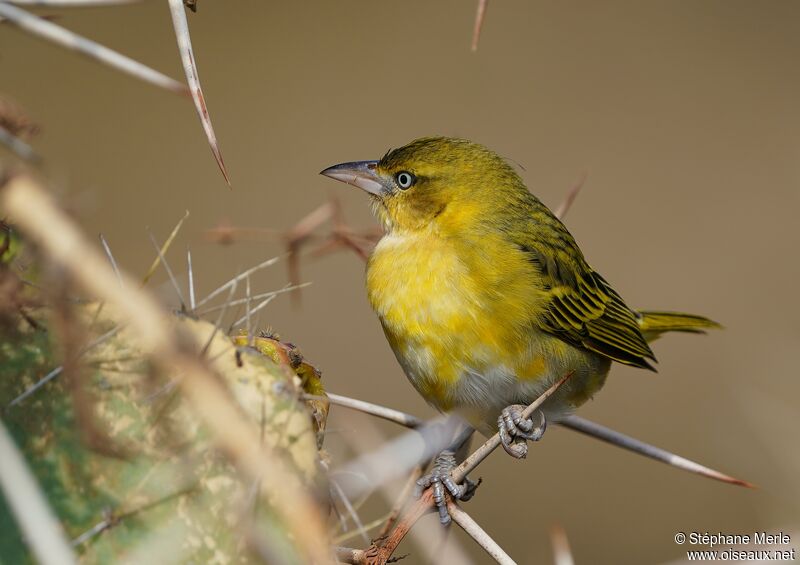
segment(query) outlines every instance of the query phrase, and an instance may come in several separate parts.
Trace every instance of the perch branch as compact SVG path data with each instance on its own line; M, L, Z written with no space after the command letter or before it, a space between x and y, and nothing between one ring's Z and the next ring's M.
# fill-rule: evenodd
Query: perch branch
M752 484L746 481L732 477L675 454L580 417L572 415L557 423L562 426L608 443L680 469L713 479L732 484L755 488ZM327 397L331 403L359 411L363 413L381 418L412 429L419 427L424 423L421 419L406 413L379 405L339 395L329 393ZM325 397L316 397L308 396L309 399L325 400Z
M368 563L380 564L385 563L395 550L398 545L420 517L429 512L435 511L432 489L427 489L419 499L412 501L401 514L393 528L380 540L367 549ZM497 433L488 439L458 466L452 471L452 477L456 483L462 482L468 473L475 469L490 453L500 446L500 437ZM570 373L551 386L522 412L522 418L528 418L554 393L571 377ZM497 549L510 560L500 563L513 563L497 544L487 541L488 535L484 532L477 540L492 556ZM472 536L471 530L477 533L476 528L482 532L475 522L462 517L462 527ZM376 560L369 560L373 555Z
M500 433L495 433L492 437L487 440L458 466L453 471L452 475L455 482L459 483L463 481L469 473L473 470L501 444ZM563 377L549 388L532 403L522 411L521 416L524 420L528 418L553 394L572 376L572 372Z
M503 550L501 546L484 531L460 506L450 499L447 504L448 511L453 521L457 524L480 546L498 563L502 565L515 565L515 561Z
M662 449L651 445L601 425L571 414L558 423L563 426L603 441L667 464L677 468L709 478L731 484L752 488L757 488L752 484L743 480L734 478Z
M332 404L342 406L393 422L405 427L414 429L422 425L424 421L414 416L389 408L372 403L343 396L331 393L327 393L326 397L309 395L305 395L305 399L322 400L327 400Z

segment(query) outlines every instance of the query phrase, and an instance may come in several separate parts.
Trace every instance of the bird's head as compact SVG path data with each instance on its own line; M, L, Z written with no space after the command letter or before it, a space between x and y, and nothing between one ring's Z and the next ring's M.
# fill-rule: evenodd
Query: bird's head
M388 231L412 232L432 228L440 230L461 230L477 224L505 206L513 205L515 200L527 192L520 178L504 159L485 147L466 140L442 137L425 137L390 151L380 160L342 163L323 170L321 174L360 188L371 194L377 215Z

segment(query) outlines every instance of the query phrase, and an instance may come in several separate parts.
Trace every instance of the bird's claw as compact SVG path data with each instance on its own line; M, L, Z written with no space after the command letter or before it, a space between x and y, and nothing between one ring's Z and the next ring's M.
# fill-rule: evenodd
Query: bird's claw
M525 458L528 450L527 441L539 441L546 430L546 420L543 412L538 411L540 423L535 426L531 418L523 418L522 413L526 406L520 405L511 405L503 409L498 419L498 429L502 446L509 455L518 459Z
M436 459L430 472L416 481L415 495L418 499L427 488L432 488L434 502L438 509L440 521L443 525L449 524L451 520L447 507L446 493L449 492L454 499L464 501L471 499L481 481L475 482L465 478L463 484L457 484L452 477L452 472L456 465L455 455L453 451L443 451Z

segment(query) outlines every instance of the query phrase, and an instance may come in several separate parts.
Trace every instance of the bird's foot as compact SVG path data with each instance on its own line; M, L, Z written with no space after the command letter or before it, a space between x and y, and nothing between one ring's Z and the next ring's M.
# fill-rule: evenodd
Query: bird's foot
M530 418L523 418L522 413L526 407L522 405L511 405L503 409L498 419L498 428L502 446L508 454L517 459L525 458L528 451L527 440L536 441L540 440L546 429L546 420L543 412L537 411L540 423L536 426Z
M416 481L415 495L418 499L426 488L432 488L434 501L438 509L440 521L443 525L449 524L451 520L447 507L446 492L449 492L454 499L464 501L471 499L480 483L480 478L476 483L466 478L462 484L457 484L452 477L452 472L456 465L455 455L453 451L446 450L438 455L430 472Z

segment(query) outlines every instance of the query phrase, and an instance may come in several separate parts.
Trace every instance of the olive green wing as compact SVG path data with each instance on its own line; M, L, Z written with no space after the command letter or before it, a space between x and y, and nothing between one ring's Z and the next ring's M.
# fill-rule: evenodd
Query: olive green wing
M546 299L545 308L537 314L536 322L539 328L573 345L593 351L623 364L655 370L647 360L656 360L640 330L637 314L628 307L620 296L599 274L594 272L585 261L577 245L563 226L556 219L557 224L551 225L553 232L547 240L523 238L529 240L516 243L535 267L538 285Z

